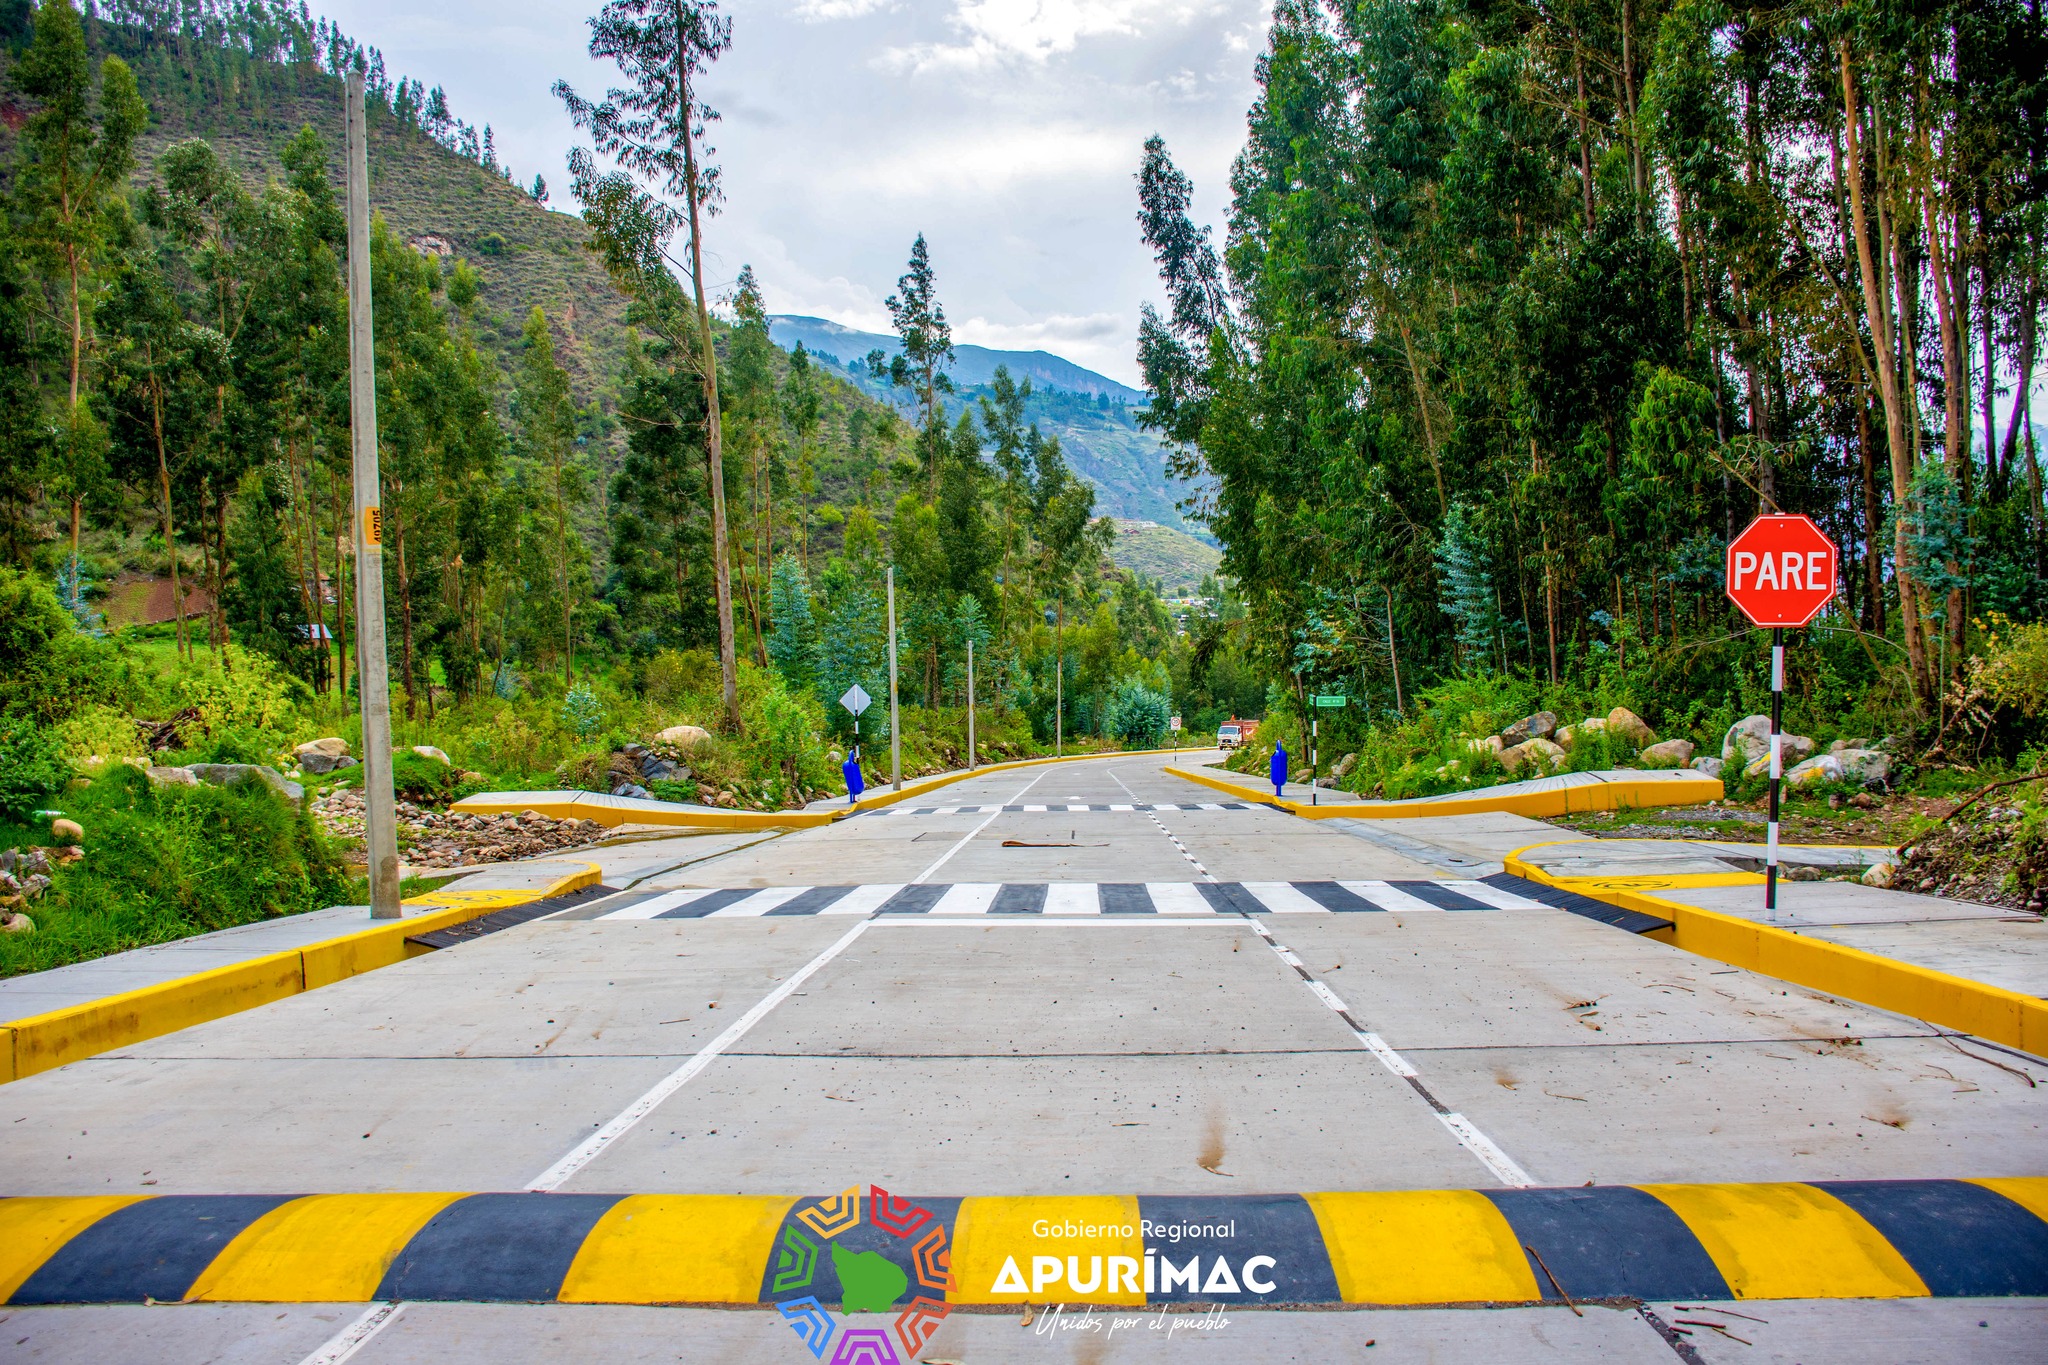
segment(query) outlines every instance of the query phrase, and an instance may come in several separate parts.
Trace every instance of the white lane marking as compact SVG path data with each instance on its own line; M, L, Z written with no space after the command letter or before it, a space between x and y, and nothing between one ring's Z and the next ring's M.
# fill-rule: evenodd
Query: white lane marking
M1314 994L1330 1009L1339 1013L1348 1013L1348 1006L1329 988L1319 981L1311 979L1306 983Z
M1521 1188L1531 1187L1537 1182L1487 1137L1459 1113L1439 1113L1438 1117L1466 1148L1474 1154L1504 1185Z
M953 885L930 909L931 914L986 914L993 901L1002 888L1002 884L979 884L966 883Z
M1101 913L1097 883L1053 883L1048 885L1047 896L1042 913L1046 915L1097 915Z
M652 919L667 911L679 908L711 894L712 888L673 891L664 893L636 904L598 917L605 920L639 920Z
M663 1102L709 1066L714 1059L737 1043L751 1028L858 939L874 920L863 919L854 924L847 933L774 989L732 1025L531 1182L525 1189L536 1192L556 1191Z
M338 1365L354 1356L360 1349L398 1317L405 1304L394 1302L372 1303L346 1327L303 1361L300 1365Z
M1085 812L1091 810L1090 806L1083 804L1068 804L1063 809L1068 812Z
M1340 881L1339 885L1385 910L1393 912L1442 912L1442 908L1403 891L1382 880Z
M1145 888L1159 914L1176 914L1215 915L1216 911L1191 883L1148 883Z
M1110 804L1106 809L1112 812L1130 812L1135 811L1136 807L1132 804Z
M1043 813L1047 811L1047 806L1043 805L1027 805L1021 806L1021 811L1025 813Z
M1477 880L1445 880L1441 884L1463 895L1499 909L1549 909L1541 903Z
M1417 1077L1419 1073L1375 1032L1362 1031L1357 1034L1360 1041L1385 1065L1396 1075L1405 1079Z
M1016 803L1052 769L1048 768L1042 771L1007 801L1001 803L974 828L965 835L919 875L912 884L925 884L929 878L1002 813L1002 806Z
M1331 912L1302 893L1286 882L1244 882L1241 887L1275 913L1304 913L1327 914Z
M820 915L866 915L878 909L896 894L905 888L902 884L883 884L879 885L865 885L854 888L849 894L820 911Z
M936 808L929 813L937 815L947 815L961 813L961 808L956 806L950 806L946 807ZM976 807L972 809L978 812L980 808Z
M743 900L713 911L705 918L720 917L756 917L764 915L811 889L810 887L792 887L765 890Z

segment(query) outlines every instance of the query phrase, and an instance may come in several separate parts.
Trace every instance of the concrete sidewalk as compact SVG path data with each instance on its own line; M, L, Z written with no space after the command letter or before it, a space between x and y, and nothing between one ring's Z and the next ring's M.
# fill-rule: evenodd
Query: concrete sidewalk
M1895 862L1896 850L1872 846L1781 846L1776 909L1765 909L1762 845L1703 841L1573 838L1520 849L1514 857L1549 880L1589 893L1594 885L1629 890L2029 996L2048 997L2048 923L2031 914L2000 907L1863 885L1855 880L1791 880L1787 870L1854 877L1873 864Z

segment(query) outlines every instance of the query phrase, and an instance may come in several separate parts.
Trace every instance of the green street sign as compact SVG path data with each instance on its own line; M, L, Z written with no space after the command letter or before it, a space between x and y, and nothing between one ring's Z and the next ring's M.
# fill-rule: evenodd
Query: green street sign
M1316 695L1313 699L1315 707L1325 709L1346 707L1348 699L1343 695Z

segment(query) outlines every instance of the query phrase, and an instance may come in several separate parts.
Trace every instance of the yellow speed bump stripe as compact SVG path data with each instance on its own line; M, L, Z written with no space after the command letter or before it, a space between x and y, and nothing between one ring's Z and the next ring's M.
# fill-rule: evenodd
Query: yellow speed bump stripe
M795 1198L775 1196L638 1195L624 1198L600 1218L582 1244L565 1277L557 1299L565 1303L756 1303L760 1299L763 1275L778 1232Z
M462 1195L447 1193L387 1193L307 1196L285 1204L262 1216L223 1250L185 1294L191 1300L287 1302L353 1302L370 1300L394 1259L427 1222Z
M87 1196L79 1197L31 1197L0 1200L0 1303L6 1302L37 1268L74 1236L120 1208L142 1201L147 1196Z
M1472 1191L1419 1191L1415 1192L1313 1193L1304 1196L1315 1213L1343 1301L1353 1303L1401 1304L1533 1300L1543 1298L1514 1229L1497 1206L1483 1195Z
M1597 811L1702 804L1724 796L1722 781L1700 774L1686 777L1609 781L1517 791L1516 784L1476 790L1464 796L1398 801L1349 801L1318 805L1261 795L1255 785L1229 781L1199 769L1170 766L1162 770L1196 783L1257 801L1307 819L1411 819L1482 813L1510 813L1532 818L1546 818Z
M1650 935L1693 953L1817 990L1989 1039L2037 1055L2048 1055L2048 1001L1787 929L1685 904L1630 885L1637 880L1558 876L1520 858L1525 848L1503 859L1506 872L1615 906L1668 919L1673 927Z
M0 1301L15 1305L162 1301L349 1302L384 1300L761 1305L860 1298L867 1312L889 1307L1039 1303L1276 1305L1522 1303L1556 1299L1673 1301L1930 1297L2048 1296L2048 1178L1626 1186L1208 1196L910 1197L856 1188L831 1196L540 1194L175 1195L0 1199Z
M1047 1196L1043 1197L981 1197L962 1199L954 1232L951 1265L955 1288L948 1296L953 1303L992 1303L1055 1302L1138 1305L1146 1302L1143 1284L1145 1245L1141 1233L1139 1200L1132 1196Z
M1927 1296L1929 1288L1903 1257L1866 1220L1825 1190L1801 1183L1710 1186L1649 1185L1641 1187L1673 1209L1703 1245L1737 1298L1887 1298Z

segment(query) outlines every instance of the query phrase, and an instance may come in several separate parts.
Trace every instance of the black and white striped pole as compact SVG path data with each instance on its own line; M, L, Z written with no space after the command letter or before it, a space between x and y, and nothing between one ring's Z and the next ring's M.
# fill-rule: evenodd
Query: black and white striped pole
M1783 765L1783 697L1785 677L1784 628L1805 626L1832 601L1837 586L1837 553L1834 545L1807 517L1771 513L1758 518L1729 544L1726 562L1726 594L1753 624L1772 629L1770 738L1765 910L1775 918L1779 859L1779 829Z
M1782 702L1784 683L1784 628L1774 627L1772 633L1772 689L1766 870L1766 911L1775 916L1777 895L1780 804L1782 776Z

